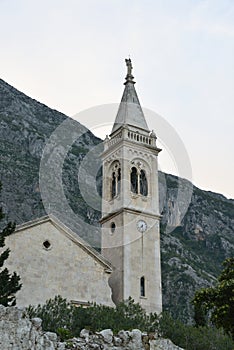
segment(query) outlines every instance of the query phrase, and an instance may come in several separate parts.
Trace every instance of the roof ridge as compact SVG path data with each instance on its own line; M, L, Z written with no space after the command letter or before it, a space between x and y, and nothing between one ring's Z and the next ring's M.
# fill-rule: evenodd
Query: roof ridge
M73 238L76 243L77 243L88 251L107 268L111 272L113 268L110 262L100 253L94 248L86 241L70 228L58 219L53 213L46 215L24 223L20 225L17 225L16 228L14 232L18 232L26 228L29 228L38 224L40 224L49 221L61 228L69 237L69 238Z

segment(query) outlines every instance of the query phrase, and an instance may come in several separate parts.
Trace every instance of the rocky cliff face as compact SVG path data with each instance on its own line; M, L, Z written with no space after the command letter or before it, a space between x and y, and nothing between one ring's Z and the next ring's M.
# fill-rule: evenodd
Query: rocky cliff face
M221 270L223 260L234 255L234 201L227 199L222 195L206 191L202 191L194 186L190 203L187 212L178 226L178 204L176 200L176 190L179 186L178 181L184 183L185 190L188 182L170 175L166 175L167 186L167 191L162 203L163 209L163 215L161 227L161 244L162 264L163 296L164 309L172 312L174 316L186 321L191 321L193 312L192 307L190 302L193 297L195 290L212 285L215 281ZM167 232L166 225L170 221L176 226L171 232Z
M83 200L79 188L77 176L79 166L85 155L101 141L83 126L57 111L51 109L20 92L0 79L0 179L2 183L1 204L6 215L5 221L14 221L19 224L44 215L45 211L42 201L39 185L40 162L46 143L58 127L69 121L68 128L65 124L64 134L54 136L62 138L54 142L59 144L56 150L56 155L51 163L51 169L47 168L47 175L53 172L54 180L50 185L50 178L45 178L48 183L48 189L50 196L49 210L60 217L65 224L67 220L66 210L62 207L61 194L56 187L60 185L57 180L57 173L62 170L62 185L65 196L73 210L81 216L85 222L92 222L93 225L97 225L100 216L99 211L92 208ZM93 245L99 245L100 234L92 235L88 230L84 231L75 221L74 228L88 238ZM73 132L76 140L69 148L61 170L59 167L61 159L61 155L64 151L68 142L72 136ZM95 162L99 158L93 157ZM62 142L63 137L67 138Z
M45 214L45 202L39 187L39 174L43 173L40 179L47 184L46 190L49 200L46 207L46 211L52 212L95 247L100 247L100 232L98 223L100 216L100 197L94 196L97 187L100 194L101 182L101 173L99 155L101 148L100 144L101 140L96 137L82 125L30 98L9 85L0 79L0 179L3 185L0 204L4 208L6 215L6 220L12 220L19 224ZM160 200L163 217L161 227L162 277L164 310L168 310L175 316L187 321L191 321L192 313L190 301L196 289L212 285L220 272L222 261L227 257L234 255L234 200L228 200L222 195L204 191L193 186L192 196L185 217L182 214L188 192L192 186L189 182L168 174L160 174ZM39 166L43 155L44 159L44 168ZM80 181L78 174L82 174L82 181ZM57 129L61 124L66 128ZM50 142L51 147L44 148ZM70 147L66 146L70 141Z

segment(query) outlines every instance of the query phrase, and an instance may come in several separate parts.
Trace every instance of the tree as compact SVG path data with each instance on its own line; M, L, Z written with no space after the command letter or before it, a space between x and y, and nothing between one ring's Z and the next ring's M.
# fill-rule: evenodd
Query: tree
M2 269L5 262L9 256L10 252L9 247L0 254L0 304L5 305L3 306L15 305L16 301L15 297L15 293L23 286L19 283L20 277L14 271L11 275L7 268ZM15 228L15 224L10 222L6 226L0 233L0 248L3 248L5 245L5 238L14 232ZM0 208L0 222L4 218L4 214L2 208ZM0 184L0 191L1 189L1 182Z
M196 292L193 301L195 312L195 321L197 326L203 325L209 321L219 328L223 327L226 332L231 334L234 340L234 258L227 258L223 264L224 268L219 277L217 285L215 287L205 288L200 290Z

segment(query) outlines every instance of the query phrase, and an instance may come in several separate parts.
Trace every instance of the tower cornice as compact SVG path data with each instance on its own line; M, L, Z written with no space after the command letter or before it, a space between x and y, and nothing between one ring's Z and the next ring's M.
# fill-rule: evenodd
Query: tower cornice
M143 215L152 219L154 219L161 220L162 216L158 214L156 214L149 212L143 211L145 212L143 212L139 210L126 207L124 207L120 209L120 210L109 213L101 218L99 221L102 224L114 217L125 212L125 213L129 213L137 215Z

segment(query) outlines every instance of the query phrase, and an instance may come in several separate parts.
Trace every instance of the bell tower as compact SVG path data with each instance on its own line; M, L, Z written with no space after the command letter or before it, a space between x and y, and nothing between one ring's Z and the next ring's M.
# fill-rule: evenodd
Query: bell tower
M112 289L112 298L115 304L126 299L130 296L148 312L155 312L160 313L162 309L161 279L160 244L160 225L158 182L158 164L157 160L158 154L161 150L156 146L156 136L154 132L149 130L134 86L135 82L132 73L132 64L130 59L126 59L127 71L124 91L111 134L104 140L104 150L102 154L103 178L102 219L102 254L112 263L114 270L110 278L109 283Z

